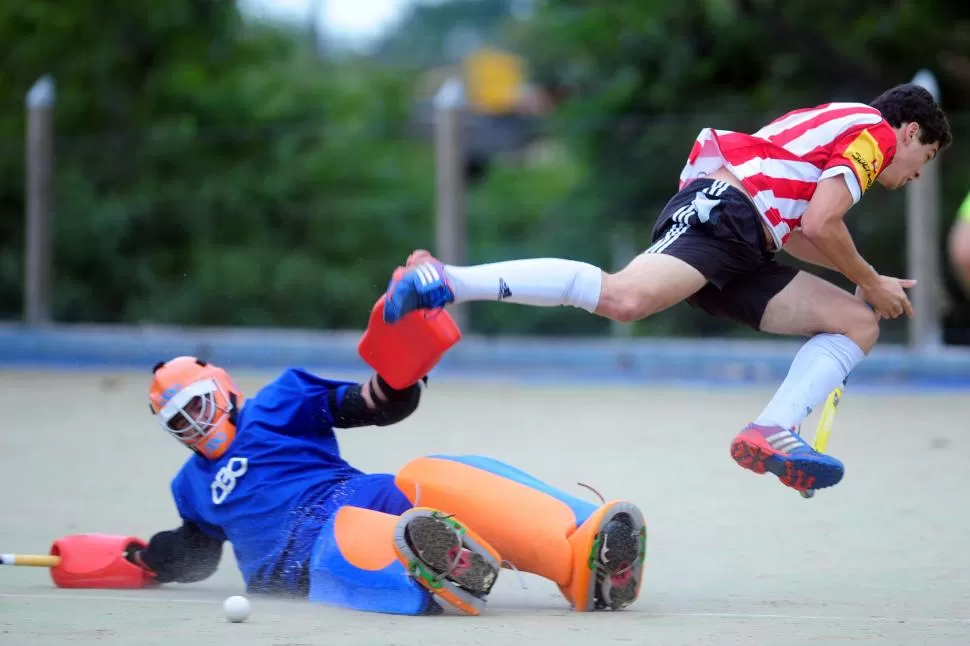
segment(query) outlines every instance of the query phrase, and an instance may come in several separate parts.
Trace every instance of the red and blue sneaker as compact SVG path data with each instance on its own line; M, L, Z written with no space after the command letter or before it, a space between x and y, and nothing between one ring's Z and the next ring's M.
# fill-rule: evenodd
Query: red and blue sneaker
M783 484L799 491L832 487L840 482L844 474L844 464L835 458L816 451L795 431L777 426L763 426L752 423L746 426L731 442L731 457L742 467L759 474L770 472L777 476Z
M454 301L454 292L445 275L444 264L426 252L416 252L408 261L405 271L395 273L389 284L384 309L384 322L395 323L411 312L417 310L431 310L440 309Z

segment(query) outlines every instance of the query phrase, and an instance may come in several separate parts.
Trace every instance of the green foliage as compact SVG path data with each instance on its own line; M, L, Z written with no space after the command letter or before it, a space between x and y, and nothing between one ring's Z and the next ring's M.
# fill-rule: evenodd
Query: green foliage
M408 228L430 229L433 167L429 146L409 140L403 132L410 94L409 78L355 59L332 66L312 58L289 34L260 26L241 27L234 13L219 8L209 21L200 20L200 8L228 3L173 2L160 5L118 6L101 21L58 2L43 6L54 29L47 51L38 42L27 48L35 63L16 80L5 78L5 96L19 96L37 74L49 71L58 81L56 185L56 319L63 321L155 322L224 325L291 325L309 327L359 327L385 285L393 257L403 258L413 245ZM0 259L3 272L0 305L6 315L18 315L22 247L5 244ZM4 240L23 240L23 180L4 184ZM65 62L56 42L90 42L100 45ZM22 128L22 106L3 113L4 132ZM133 42L150 51L139 64L124 44ZM87 81L95 74L102 80L95 88ZM16 169L22 158L4 161Z
M506 24L511 17L514 0L452 0L445 2L413 4L398 27L386 35L374 48L374 56L386 64L421 70L454 63L457 57L467 53L466 49L478 45L502 46L505 41L504 33Z
M448 33L467 25L489 44L505 43L529 61L531 78L569 97L543 125L544 142L522 160L498 160L467 196L470 262L545 256L576 258L610 269L647 246L656 215L673 192L691 143L701 127L749 130L791 108L832 100L865 100L927 66L938 74L956 142L941 158L943 192L940 246L970 178L970 27L962 7L951 1L895 2L740 0L605 2L540 0L531 19L514 21L511 0L472 0L417 7L381 45L375 58L316 59L301 35L242 21L232 2L110 0L95 11L79 3L38 0L0 4L0 37L6 45L0 88L0 318L21 316L24 192L24 95L38 76L51 73L57 83L55 317L62 321L126 322L359 328L394 267L414 248L433 248L434 149L408 131L420 68L448 62ZM905 273L905 195L875 188L847 219L863 253L885 273ZM572 308L534 308L484 303L472 306L472 333L606 334L607 321ZM750 335L749 331L682 306L633 326L637 335ZM884 338L902 335L898 321Z
M469 262L475 263L548 256L573 258L606 267L610 266L610 237L598 232L596 220L597 210L579 190L588 172L574 157L557 145L552 145L523 167L517 164L495 167L485 180L470 190L466 206L469 225ZM538 308L486 302L472 304L470 312L475 332L486 334L517 334L572 335L604 332L607 328L606 322L574 308Z

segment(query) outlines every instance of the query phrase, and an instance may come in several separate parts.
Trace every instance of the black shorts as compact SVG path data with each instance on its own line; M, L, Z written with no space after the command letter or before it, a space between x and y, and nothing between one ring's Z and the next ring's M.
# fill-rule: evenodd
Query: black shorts
M687 300L690 305L713 315L727 317L758 330L768 302L794 278L798 269L777 263L757 210L746 195L731 185L719 180L701 179L694 181L671 198L664 208L653 230L652 245L646 253L662 253L681 259L696 269L707 278L708 284Z

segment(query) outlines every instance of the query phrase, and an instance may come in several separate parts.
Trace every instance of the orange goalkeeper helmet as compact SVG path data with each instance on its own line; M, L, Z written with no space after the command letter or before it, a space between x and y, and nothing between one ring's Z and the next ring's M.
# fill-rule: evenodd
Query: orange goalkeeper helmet
M152 413L163 427L179 441L197 453L209 459L215 460L222 456L236 436L236 420L243 398L226 371L203 360L189 356L180 356L165 362L160 362L153 367L153 376L149 394Z

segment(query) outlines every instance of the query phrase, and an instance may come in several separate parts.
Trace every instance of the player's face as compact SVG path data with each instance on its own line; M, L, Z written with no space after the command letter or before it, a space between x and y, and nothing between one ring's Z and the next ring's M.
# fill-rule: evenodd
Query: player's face
M184 407L181 413L173 417L169 424L170 428L175 431L183 431L189 428L193 422L199 422L203 408L203 398L200 396L195 396Z
M926 164L936 156L939 148L939 143L924 144L919 141L919 125L915 123L908 123L897 130L897 151L892 162L879 176L878 180L881 185L890 190L901 188L911 181L919 178Z

